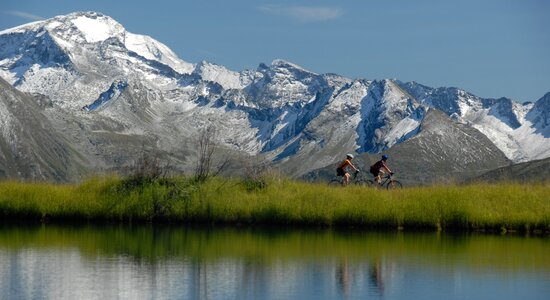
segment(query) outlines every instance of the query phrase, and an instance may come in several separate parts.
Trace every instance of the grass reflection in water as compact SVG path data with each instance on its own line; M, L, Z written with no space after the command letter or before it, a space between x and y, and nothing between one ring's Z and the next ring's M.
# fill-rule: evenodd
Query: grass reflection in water
M84 225L78 226L44 225L30 226L1 225L0 230L0 249L15 251L27 248L48 249L76 248L86 257L92 259L97 256L125 255L141 261L148 261L152 262L178 258L208 261L237 258L252 258L266 263L296 259L324 260L345 258L350 261L375 261L381 257L421 261L427 268L431 265L451 269L456 266L476 268L519 269L528 269L550 272L550 241L547 236L537 236L470 234L383 232L337 229L289 229L237 227L207 228L144 225L132 226L125 225L109 226Z

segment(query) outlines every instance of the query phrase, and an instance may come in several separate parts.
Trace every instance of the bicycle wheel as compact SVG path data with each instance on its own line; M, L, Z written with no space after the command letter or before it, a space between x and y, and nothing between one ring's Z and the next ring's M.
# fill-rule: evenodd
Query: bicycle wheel
M328 185L330 186L334 186L334 187L338 186L342 186L342 181L338 179L331 179L333 180L329 181Z
M388 190L395 189L402 189L402 185L399 181L395 180L392 180L387 183L386 187Z

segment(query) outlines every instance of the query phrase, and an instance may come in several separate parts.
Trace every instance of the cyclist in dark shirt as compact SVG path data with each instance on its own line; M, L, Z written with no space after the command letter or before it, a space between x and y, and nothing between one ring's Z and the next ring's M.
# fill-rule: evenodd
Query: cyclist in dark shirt
M386 163L389 157L387 157L389 156L384 154L381 159L374 164L370 167L370 171L374 176L377 183L380 184L382 176L385 174L384 170L391 174L392 173Z

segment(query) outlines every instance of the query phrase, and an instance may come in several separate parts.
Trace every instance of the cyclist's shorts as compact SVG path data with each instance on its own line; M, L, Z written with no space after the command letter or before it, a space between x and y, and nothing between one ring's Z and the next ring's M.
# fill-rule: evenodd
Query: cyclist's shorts
M370 169L370 173L374 175L375 177L379 175L380 171L380 169L375 168L371 167Z
M341 168L337 168L336 173L337 171L337 176L343 176L345 175L345 171Z

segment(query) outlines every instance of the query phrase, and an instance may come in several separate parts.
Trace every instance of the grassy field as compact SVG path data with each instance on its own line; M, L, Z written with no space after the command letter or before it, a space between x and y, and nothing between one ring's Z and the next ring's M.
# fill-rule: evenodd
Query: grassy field
M66 220L79 221L95 220L100 221L187 222L208 223L337 226L347 226L389 228L441 229L544 232L550 232L550 184L526 184L510 183L451 186L417 187L394 191L371 189L364 187L329 187L324 184L312 184L282 179L270 179L263 181L248 181L214 178L202 183L198 183L189 178L179 177L137 184L128 180L115 177L93 178L79 185L66 185L42 183L23 183L12 181L0 182L0 215L1 219L48 221Z

